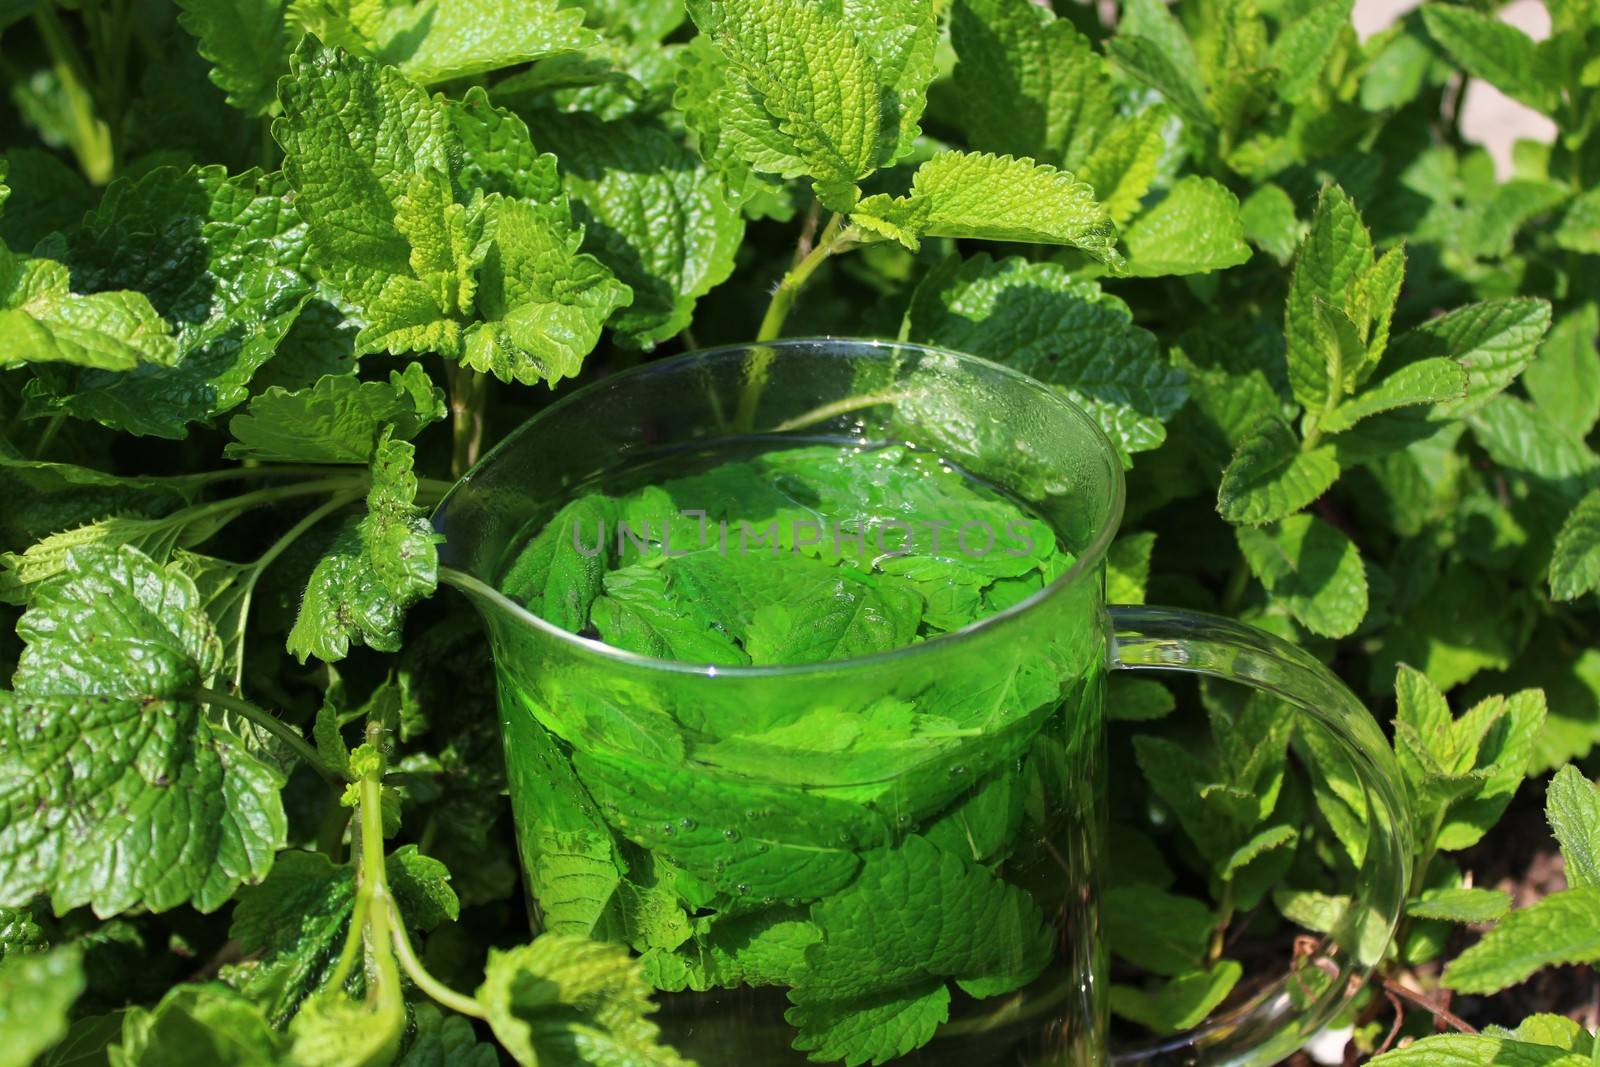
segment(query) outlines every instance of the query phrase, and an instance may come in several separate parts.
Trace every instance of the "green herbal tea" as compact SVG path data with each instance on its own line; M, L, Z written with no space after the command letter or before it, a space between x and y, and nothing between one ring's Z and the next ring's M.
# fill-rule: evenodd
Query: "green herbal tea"
M1061 629L981 662L933 659L915 672L889 665L836 679L705 677L705 673L657 671L651 679L589 659L532 664L498 656L511 791L532 895L545 928L623 941L641 954L649 980L664 994L661 1022L682 1051L706 1063L889 1060L929 1045L922 1057L981 1062L1052 1057L1087 1040L1075 1031L1042 1049L1041 1012L1070 1015L1088 969L1087 898L1101 638L1083 609L1080 634ZM552 623L633 653L705 666L802 664L861 657L937 638L1018 603L1072 565L1047 523L1020 503L925 451L830 442L761 452L758 445L671 457L579 491L508 554L500 589Z

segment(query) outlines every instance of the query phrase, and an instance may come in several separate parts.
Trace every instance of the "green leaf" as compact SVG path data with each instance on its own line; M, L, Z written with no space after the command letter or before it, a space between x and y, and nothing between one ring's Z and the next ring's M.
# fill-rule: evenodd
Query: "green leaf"
M1102 899L1103 917L1108 947L1113 954L1142 969L1166 976L1177 976L1197 968L1202 962L1217 924L1217 918L1204 903L1194 898L1172 894L1152 886L1135 885L1108 888Z
M1364 389L1355 397L1340 404L1317 424L1326 433L1338 433L1375 414L1405 406L1442 403L1463 398L1467 395L1470 377L1465 367L1450 358L1435 357L1402 366L1380 381Z
M381 427L390 427L393 440L411 440L429 424L445 417L444 392L434 386L420 363L409 363L403 371L391 371L388 383L360 380L350 375L325 375L311 387L292 392L276 386L253 398L246 412L233 418L229 428L235 440L223 452L228 458L317 463L369 463L376 448Z
M633 291L633 302L613 316L610 325L629 343L646 349L681 332L690 322L697 299L728 278L745 231L738 203L728 196L721 179L659 122L629 118L607 123L584 115L538 125L540 142L557 153L578 221L586 228L587 248Z
M1541 416L1551 420L1573 437L1585 438L1600 418L1600 354L1596 348L1596 339L1600 337L1600 307L1588 302L1561 316L1540 347L1537 356L1523 372L1521 379Z
M200 911L213 911L227 901L241 882L264 876L287 833L276 774L246 751L238 739L214 726L187 694L217 670L221 647L193 583L171 566L163 570L133 548L71 551L63 575L39 587L16 629L26 643L10 694L0 694L0 801L0 838L9 843L0 859L1 904L18 904L47 893L58 912L88 904L102 917L142 906L157 912L190 902Z
M1565 249L1582 254L1600 254L1600 189L1590 188L1573 201L1552 235L1557 245Z
M1107 42L1107 52L1125 72L1154 89L1186 120L1202 128L1215 126L1215 118L1205 99L1205 92L1199 81L1192 53L1186 57L1175 51L1165 42L1125 33ZM1177 35L1181 36L1183 31L1173 18L1172 23Z
M1165 686L1152 680L1115 675L1108 679L1108 692L1106 700L1106 714L1108 719L1115 721L1145 721L1163 717L1176 709L1176 698Z
M1110 218L1119 228L1141 209L1143 197L1157 176L1157 170L1167 146L1164 131L1169 118L1166 109L1158 105L1150 107L1131 119L1117 120L1097 141L1077 172L1080 179L1092 186Z
M1244 263L1252 253L1244 241L1244 230L1237 197L1213 179L1191 175L1178 181L1163 199L1140 215L1122 237L1128 252L1128 273L1135 276L1187 275L1221 270Z
M1542 419L1532 406L1514 396L1500 395L1491 398L1469 421L1474 437L1498 466L1528 475L1562 504L1579 501L1583 492L1595 483L1600 466L1600 455L1549 421Z
M288 70L290 53L296 40L284 18L293 0L179 0L179 25L199 40L198 51L212 65L209 75L213 83L227 95L228 103L252 115L264 115L277 100L277 80Z
M1491 994L1518 983L1545 967L1561 964L1587 963L1600 959L1600 889L1586 886L1553 893L1529 907L1514 912L1447 966L1441 981L1446 987L1465 993Z
M1240 205L1239 214L1245 237L1281 262L1286 262L1291 258L1302 235L1302 227L1297 217L1294 203L1281 186L1268 182L1257 187Z
M1112 1013L1161 1033L1171 1033L1198 1025L1223 1001L1242 975L1243 969L1237 961L1224 959L1216 962L1208 970L1188 972L1173 978L1153 993L1126 985L1115 984L1111 986L1110 1007Z
M229 177L221 166L182 170L162 166L137 179L121 179L109 186L99 207L86 218L82 229L56 243L74 273L91 290L138 289L173 327L179 358L170 366L146 364L124 373L50 368L27 388L29 414L64 413L131 433L182 439L190 422L205 421L246 401L254 373L273 355L311 292L301 270L307 239L282 177L253 170Z
M0 345L4 345L5 366L27 363L59 363L112 372L126 372L144 363L167 366L176 361L179 350L168 325L141 292L109 291L80 294L71 292L68 267L53 260L16 256L0 245Z
M1324 187L1308 233L1296 256L1285 308L1285 326L1289 379L1296 400L1309 411L1321 411L1331 398L1343 393L1345 368L1331 365L1325 340L1324 307L1348 315L1352 309L1351 293L1357 282L1374 264L1371 238L1354 204L1337 185Z
M254 1005L234 991L218 983L174 985L154 1008L133 1007L125 1015L120 1043L110 1048L110 1067L182 1067L187 1064L204 1063L218 1067L279 1067L285 1042Z
M1569 887L1600 887L1600 799L1595 786L1575 767L1570 764L1561 768L1552 779L1546 794L1546 817L1559 843L1565 863L1565 876Z
M1427 414L1431 421L1463 417L1481 408L1520 374L1533 358L1551 322L1551 307L1544 299L1512 298L1486 301L1459 308L1429 320L1399 336L1391 346L1392 357L1398 362L1407 363L1438 356L1450 357L1466 367L1469 375L1466 397L1433 406Z
M68 1031L69 1013L85 986L81 953L74 947L60 947L48 952L8 952L0 963L0 1067L28 1067L39 1055L62 1039Z
M687 7L699 30L712 40L726 62L725 78L714 108L721 113L720 134L755 170L788 178L811 176L823 201L836 210L845 210L856 200L855 183L907 152L916 136L925 91L935 72L933 52L937 30L932 4L910 0L874 0L846 14L843 2L795 4L774 0L732 4L722 0L693 0Z
M461 362L474 369L491 373L504 382L549 383L576 374L585 355L596 345L603 325L617 309L631 304L633 294L596 257L579 253L582 234L558 229L546 212L523 201L497 200L491 203L488 231L494 238L482 268L477 299L482 320L466 333Z
M1049 960L1052 942L1041 912L1025 892L994 877L981 865L942 850L914 833L893 847L863 853L861 873L848 887L812 906L812 922L825 933L822 941L808 949L802 982L788 994L793 1006L785 1017L800 1030L795 1047L809 1050L834 1049L848 1038L847 1058L857 1061L881 1054L880 1050L931 1037L929 1021L948 1003L934 991L948 977L973 996L988 997L1014 991L1034 979Z
M944 237L1070 245L1115 268L1122 260L1114 248L1117 230L1096 198L1093 188L1069 174L1026 158L943 150L921 165L914 173L910 194L899 198L879 193L860 202L849 216L856 225L915 250L923 237Z
M1283 519L1316 500L1339 477L1339 465L1332 448L1326 445L1304 450L1291 429L1280 419L1270 417L1249 433L1224 472L1218 493L1218 512L1229 522L1238 525L1261 525Z
M1277 84L1278 96L1291 103L1298 103L1306 99L1322 82L1323 71L1342 35L1349 25L1353 0L1337 0L1314 5L1287 23L1273 43L1268 56L1269 64L1285 74Z
M1532 1043L1479 1034L1446 1034L1427 1037L1373 1058L1370 1062L1375 1067L1590 1067L1590 1059L1551 1045Z
M1262 830L1254 835L1233 853L1219 872L1222 879L1230 879L1263 854L1294 843L1298 838L1298 831L1292 826L1280 824Z
M650 983L662 991L701 990L719 987L778 985L791 986L799 984L805 971L805 950L821 941L821 931L795 909L765 909L745 915L721 916L697 922L703 927L675 953L651 951L641 960Z
M1118 604L1144 604L1156 534L1151 531L1124 535L1113 542L1107 554L1106 598L1108 602Z
M1406 914L1416 918L1438 920L1467 924L1489 923L1502 919L1511 909L1511 897L1502 890L1470 888L1426 890L1417 898L1407 903Z
M477 1039L471 1020L455 1013L446 1014L432 1004L424 1002L412 1005L414 1031L406 1052L396 1062L396 1067L499 1067L500 1057L494 1045Z
M29 252L47 235L76 227L97 198L77 169L67 166L53 153L40 148L18 147L0 153L1 190L8 181L11 187L8 193L0 193L0 242L21 253Z
M1556 537L1550 568L1550 584L1553 597L1558 600L1571 600L1600 587L1600 489L1595 489L1585 496L1565 519Z
M350 865L337 865L320 853L291 850L281 853L264 882L241 889L228 933L239 941L250 960L227 971L228 980L262 1009L271 1025L282 1028L331 975L347 934L356 896L356 872ZM442 864L407 844L386 858L386 873L403 919L414 930L428 931L458 915L459 907Z
M291 0L291 17L306 33L387 65L397 66L411 79L425 86L472 76L558 54L580 51L598 42L597 35L583 27L583 11L548 0L454 0L445 4L436 0Z
M1523 31L1493 16L1455 5L1436 4L1425 7L1422 12L1429 35L1470 74L1485 80L1509 96L1540 112L1553 113L1559 97L1555 85L1549 81L1550 68L1538 59L1536 43Z
M1057 264L1029 262L1017 256L995 261L982 253L963 261L952 258L931 272L913 295L904 330L906 338L994 359L1057 386L1092 415L1125 453L1148 451L1166 439L1164 425L1186 400L1185 375L1165 359L1153 334L1133 325L1131 312L1121 300L1104 292L1093 280L1079 279Z
M572 762L584 785L608 814L607 821L631 840L665 856L722 891L737 897L814 899L837 890L851 880L862 862L854 848L871 848L887 836L881 817L858 805L826 797L686 770L672 770L599 754L579 752Z
M1491 697L1470 708L1455 724L1457 751L1472 754L1471 769L1482 783L1468 795L1451 805L1439 833L1438 848L1449 851L1472 847L1498 822L1528 772L1533 756L1535 742L1547 714L1545 695L1541 689L1527 689L1506 697Z
M962 0L951 9L950 38L958 58L952 84L968 144L979 150L1028 157L1076 171L1097 147L1114 116L1115 86L1105 65L1087 38L1078 33L1070 21L1054 17L1049 10L1027 0Z
M659 1040L659 1029L646 1017L655 1009L650 1000L650 989L625 947L574 936L546 933L527 945L504 951L491 949L483 983L476 995L498 1040L519 1064L530 1067L553 1063L601 1065L626 1063L640 1067L688 1067L689 1063Z
M312 654L328 663L344 658L352 642L388 652L399 651L404 613L412 603L433 594L437 578L437 539L425 512L415 506L416 478L412 471L413 446L394 440L387 429L377 441L365 515L347 520L311 573L296 622L288 635L287 648L303 662Z

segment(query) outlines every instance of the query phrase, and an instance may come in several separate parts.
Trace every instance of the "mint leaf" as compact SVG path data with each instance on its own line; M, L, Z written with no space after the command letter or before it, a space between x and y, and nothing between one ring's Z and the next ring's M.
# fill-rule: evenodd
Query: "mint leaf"
M295 42L285 17L294 0L179 0L179 25L199 40L198 53L212 64L209 75L213 83L227 95L228 104L254 115L265 114L276 101L278 80L289 68L289 56Z
M1532 406L1514 396L1500 395L1491 398L1468 420L1475 438L1494 462L1503 468L1527 474L1561 502L1576 501L1586 488L1594 483L1600 464L1600 457L1582 441L1573 437L1554 424L1541 418Z
M1129 885L1109 888L1103 898L1105 933L1110 951L1135 966L1161 975L1176 976L1197 968L1203 959L1218 921L1209 907L1195 898L1173 894L1149 885Z
M1313 516L1302 514L1286 517L1273 528L1240 526L1235 534L1250 569L1302 625L1323 636L1342 637L1354 632L1368 611L1368 582L1358 549L1343 532Z
M415 1030L407 1050L396 1062L396 1067L498 1067L500 1060L498 1052L492 1044L478 1041L471 1021L466 1017L452 1013L447 1015L431 1003L419 1003L411 1006Z
M1164 359L1154 336L1133 324L1129 308L1090 279L1078 279L1055 263L1031 263L1017 256L997 261L982 254L963 260L950 259L931 271L917 290L907 312L904 333L908 340L938 345L994 359L1057 386L1088 411L1126 454L1148 451L1166 439L1165 423L1181 408L1187 396L1184 373Z
M1276 86L1279 97L1291 103L1299 103L1305 100L1320 83L1324 69L1333 54L1341 36L1349 26L1353 0L1337 0L1310 7L1288 21L1272 44L1268 57L1270 65L1284 74Z
M1590 1061L1587 1055L1581 1056L1558 1047L1480 1034L1448 1034L1430 1036L1373 1058L1370 1062L1379 1067L1490 1067L1515 1063L1519 1067L1588 1067Z
M1116 121L1099 139L1077 172L1079 179L1091 185L1112 221L1120 227L1141 209L1143 197L1157 176L1158 166L1167 147L1164 130L1169 118L1165 108L1154 105L1133 118Z
M1571 251L1588 254L1600 254L1600 193L1591 188L1573 200L1552 236L1557 245Z
M1440 920L1458 923L1471 924L1494 922L1503 918L1511 909L1511 900L1508 894L1500 890L1469 888L1425 890L1419 897L1407 903L1406 914L1416 918Z
M1558 600L1571 600L1600 587L1600 489L1595 489L1584 497L1563 522L1556 538L1550 566L1550 584L1552 595Z
M1122 261L1114 249L1116 230L1091 187L1068 174L1026 158L945 150L918 167L908 196L875 195L860 202L849 216L856 225L915 250L923 237L947 237L1069 245L1115 267Z
M1435 357L1402 366L1380 381L1364 389L1355 397L1338 405L1317 424L1324 432L1335 433L1348 429L1369 416L1401 407L1441 403L1464 398L1468 392L1470 376L1466 368L1454 360L1443 357Z
M402 371L391 371L388 383L361 381L350 375L325 376L309 388L293 392L275 386L254 398L246 411L229 422L234 441L223 452L231 458L317 463L368 463L372 459L381 427L391 427L393 439L408 440L445 415L444 392L434 387L420 363L411 363Z
M26 643L9 694L0 694L0 779L11 783L0 811L0 835L10 844L0 859L5 904L20 904L37 894L48 894L58 912L88 904L101 916L142 906L156 912L190 902L201 911L216 910L242 882L264 876L287 832L277 775L248 752L237 738L213 726L188 694L216 671L222 649L192 582L172 567L162 569L133 548L72 550L63 575L37 588L17 630Z
M1482 408L1530 364L1551 322L1550 304L1542 300L1518 298L1480 302L1456 309L1429 320L1395 339L1390 350L1396 362L1412 362L1441 355L1455 360L1468 370L1468 387L1465 397L1436 405L1427 413L1430 421L1462 417Z
M735 4L717 0L695 0L688 5L690 16L726 60L725 78L715 105L722 115L720 133L754 170L790 178L811 176L822 200L837 210L847 209L857 198L856 182L903 155L916 135L924 90L934 74L933 51L936 29L932 5L911 0L885 0L847 18L840 3L786 3L774 0Z
M1600 958L1600 889L1585 887L1553 893L1529 907L1514 912L1476 943L1447 965L1441 982L1447 987L1465 993L1492 993L1522 981L1546 965L1591 962Z
M785 1018L800 1031L794 1046L814 1060L840 1061L852 1066L864 1063L880 1064L902 1056L926 1044L949 1016L950 988L938 979L926 979L907 988L846 1002L822 1000L797 1004L789 1009Z
M1374 266L1371 238L1355 206L1337 185L1324 188L1308 233L1296 256L1284 313L1289 377L1296 400L1309 411L1320 411L1344 391L1345 371L1355 369L1335 364L1340 351L1336 346L1330 359L1323 322L1326 310L1347 315L1354 310L1353 292L1360 278Z
M1141 1024L1160 1033L1173 1033L1199 1024L1223 1001L1242 975L1244 969L1237 961L1224 959L1212 964L1209 969L1193 971L1174 977L1153 993L1126 985L1113 984L1110 993L1110 1009L1114 1014Z
M5 345L5 363L60 363L115 372L129 371L146 362L165 366L177 361L178 349L170 328L141 292L114 291L79 294L70 291L69 269L57 261L16 256L0 245L0 344Z
M856 804L704 773L675 770L582 751L572 761L584 785L607 813L607 820L631 840L665 856L733 898L813 899L835 891L850 881L862 863L856 849L873 847L888 835L880 816Z
M547 1063L603 1064L623 1062L647 1067L687 1067L688 1062L659 1041L659 1029L646 1017L654 1010L647 985L625 947L568 935L545 933L527 945L504 951L491 950L483 983L476 995L498 1040L521 1066L532 1067Z
M1436 5L1423 9L1423 18L1430 36L1469 73L1488 82L1509 96L1540 112L1552 113L1558 99L1557 87L1549 81L1549 67L1538 58L1535 42L1523 31L1490 15L1452 5Z
M10 952L0 959L0 1067L26 1067L66 1035L69 1027L69 1012L85 987L81 953L73 947L61 947L47 952Z
M352 642L391 652L398 651L404 612L412 603L432 594L436 584L437 538L424 512L415 506L416 479L412 471L413 446L395 440L387 429L378 440L373 457L372 480L363 517L347 519L311 573L296 622L288 635L287 648L303 662L312 654L329 663L344 658Z
M489 372L505 382L550 383L577 373L583 357L594 347L603 325L617 309L631 304L633 294L595 257L577 252L583 235L559 229L546 212L523 201L497 199L490 204L487 231L493 241L483 262L477 301L482 320L465 333L461 361L472 369Z
M1596 348L1596 339L1600 337L1600 307L1589 302L1560 317L1548 334L1537 355L1522 374L1521 381L1541 414L1575 437L1585 437L1600 418L1600 354Z
M121 179L109 186L100 206L86 218L82 229L53 245L89 291L138 289L173 327L178 359L169 366L146 364L124 374L88 369L68 373L50 368L28 387L28 413L64 413L137 434L183 439L191 422L205 421L246 401L254 373L274 354L311 291L301 272L307 239L282 177L251 170L230 178L220 166L181 170L162 166L135 180Z
M859 876L848 887L812 906L812 921L824 932L822 941L807 950L807 973L789 995L793 1006L785 1017L800 1030L795 1047L815 1050L850 1037L847 1057L859 1061L880 1053L861 1054L863 1048L879 1049L932 1035L928 1020L939 1013L935 979L951 978L970 995L985 997L1011 992L1032 980L1048 960L1051 942L1037 906L1024 892L993 877L984 867L951 854L913 833L893 847L865 852Z
M1123 242L1128 252L1128 274L1144 277L1206 273L1233 267L1250 259L1251 251L1243 242L1244 233L1237 197L1213 179L1190 175L1174 185L1163 199L1141 214L1123 234Z
M1568 765L1561 768L1551 780L1546 797L1546 817L1559 843L1565 863L1565 876L1569 887L1600 887L1600 798L1594 785L1574 766Z
M185 1062L202 1062L220 1067L274 1067L281 1063L286 1041L267 1023L259 1009L239 994L219 983L175 985L154 1008L132 1007L124 1017L120 1043L110 1046L111 1062L119 1067L162 1067Z
M1125 32L1107 43L1107 51L1121 69L1161 94L1169 105L1188 122L1202 128L1215 125L1215 118L1207 102L1196 71L1196 62L1187 38L1172 15L1163 13L1164 19L1170 20L1172 35L1163 41Z
M1123 535L1113 542L1107 554L1106 594L1108 602L1123 604L1144 604L1156 534L1151 532Z
M1271 418L1261 423L1245 437L1224 473L1218 493L1218 510L1224 519L1237 525L1261 525L1283 519L1313 502L1338 478L1340 468L1333 449L1326 445L1304 450L1290 429L1281 419Z
M1088 159L1115 115L1115 86L1105 65L1088 40L1068 21L1027 0L963 0L951 8L950 39L958 58L952 82L963 127L972 146L981 150L1028 157L1075 171Z
M726 194L722 181L660 123L636 119L603 122L584 116L538 124L539 141L558 155L578 223L584 227L588 249L633 291L633 302L613 315L610 325L629 343L646 349L677 334L690 322L697 299L728 278L745 229L737 203Z

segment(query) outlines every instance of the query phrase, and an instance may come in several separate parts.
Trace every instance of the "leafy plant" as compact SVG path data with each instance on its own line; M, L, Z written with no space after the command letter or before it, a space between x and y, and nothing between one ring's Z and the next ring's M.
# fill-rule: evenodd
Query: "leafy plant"
M1346 1020L1357 1051L1422 1061L1575 1063L1596 1049L1578 1025L1537 1013L1513 1029L1425 1036L1435 1026L1468 1027L1442 993L1489 994L1552 964L1595 961L1595 792L1581 768L1600 736L1600 462L1590 442L1600 413L1598 17L1591 3L1550 0L1551 35L1536 43L1483 6L1433 2L1361 40L1345 0L1130 0L1116 9L1024 0L446 3L236 0L0 4L8 100L0 181L0 610L0 1046L0 1064L108 1053L111 1062L320 1063L681 1063L650 1018L671 946L642 963L614 940L553 928L526 943L485 645L465 605L440 595L428 508L492 441L578 380L696 346L815 333L893 336L989 356L1062 389L1101 422L1129 468L1126 530L1112 551L1111 596L1219 610L1295 640L1329 663L1389 724L1418 835L1408 913L1392 949ZM1360 812L1310 735L1267 698L1115 679L1110 693L1113 836L1105 898L1118 1025L1167 1033L1192 1024L1292 953L1293 930L1321 928L1360 873ZM1546 798L1569 887L1519 907L1480 881L1499 820L1557 767ZM815 944L810 918L765 929L744 955L691 927L724 985L772 980L796 955L834 966L884 946ZM1483 79L1557 124L1553 143L1519 142L1506 173L1460 130L1465 79ZM567 571L546 602L587 587L581 613L620 644L683 638L613 573ZM905 976L906 1018L929 1031L953 966ZM793 1006L823 1036L849 983L840 976ZM814 1055L856 1062L893 1053L816 1037ZM933 863L915 877L935 886L966 876ZM769 616L771 650L798 627ZM717 653L751 655L749 633ZM1463 952L1463 929L1495 924Z

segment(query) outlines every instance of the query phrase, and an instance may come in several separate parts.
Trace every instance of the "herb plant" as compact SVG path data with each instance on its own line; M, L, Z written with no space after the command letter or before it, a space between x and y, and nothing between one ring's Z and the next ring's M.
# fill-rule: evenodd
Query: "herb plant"
M1576 1022L1475 1003L1547 966L1600 959L1595 788L1582 767L1600 734L1595 592L1600 586L1600 311L1600 12L1582 0L1549 0L1552 34L1537 44L1480 4L1431 3L1361 41L1344 0L1141 0L1097 6L1024 0L480 1L411 0L21 0L0 5L5 136L0 178L0 604L0 746L0 1063L431 1064L683 1063L650 1019L661 974L615 939L531 928L519 888L485 643L467 606L437 589L437 545L426 511L493 440L578 380L693 347L807 333L896 336L991 357L1060 387L1102 423L1128 465L1129 512L1111 561L1109 596L1218 610L1294 639L1325 659L1390 726L1417 830L1414 889L1394 947L1347 1017L1353 1052L1421 1063L1589 1062L1600 1047ZM1119 1026L1163 1033L1186 1027L1288 959L1295 932L1323 928L1361 869L1360 807L1283 708L1219 688L1112 682L1112 838L1104 902ZM1479 881L1552 770L1545 800L1568 886L1521 907ZM1553 144L1517 144L1508 175L1460 132L1466 78L1483 79L1557 124ZM622 604L589 621L635 640L672 640ZM836 1062L884 1059L878 1046L840 1042L813 1051Z

